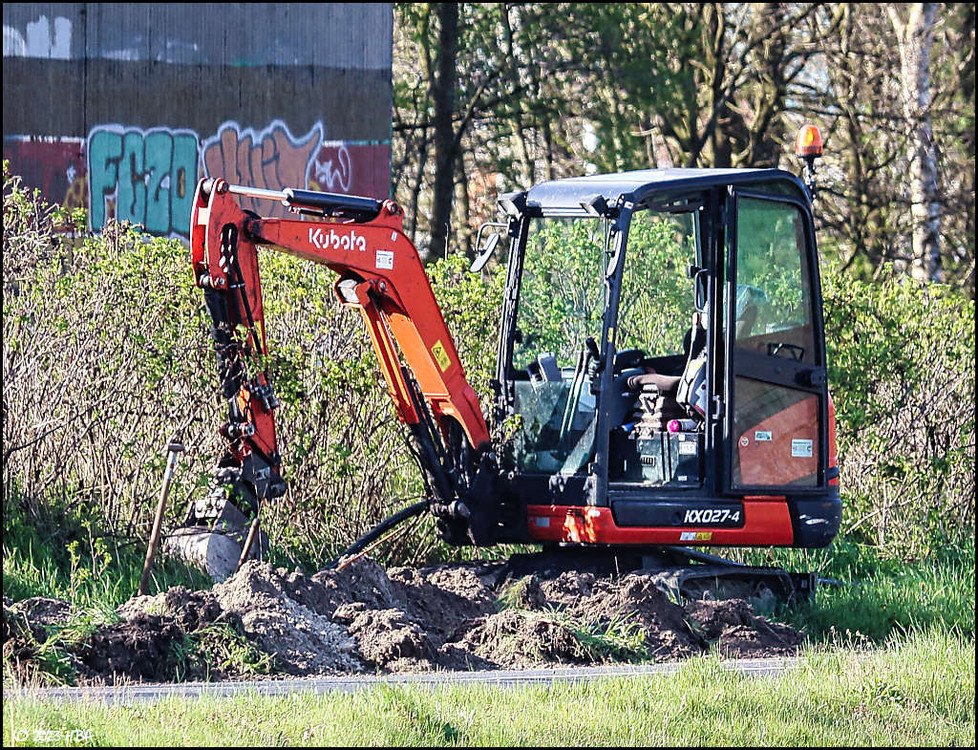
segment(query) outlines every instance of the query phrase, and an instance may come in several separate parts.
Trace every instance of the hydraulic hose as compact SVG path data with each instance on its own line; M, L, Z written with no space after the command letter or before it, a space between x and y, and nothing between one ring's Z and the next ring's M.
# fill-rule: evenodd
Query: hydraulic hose
M342 559L356 554L362 550L389 530L399 524L420 514L428 509L429 504L428 500L422 500L396 513L376 526L366 534L361 537L325 567L328 569L335 569Z

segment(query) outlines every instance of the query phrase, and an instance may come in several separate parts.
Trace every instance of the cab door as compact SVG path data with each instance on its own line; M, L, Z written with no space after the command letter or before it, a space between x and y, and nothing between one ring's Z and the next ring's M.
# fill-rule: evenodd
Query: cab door
M723 336L726 354L724 442L724 488L727 494L766 496L803 495L826 487L828 447L828 397L820 287L812 217L807 202L735 189L727 201L727 269L724 295Z

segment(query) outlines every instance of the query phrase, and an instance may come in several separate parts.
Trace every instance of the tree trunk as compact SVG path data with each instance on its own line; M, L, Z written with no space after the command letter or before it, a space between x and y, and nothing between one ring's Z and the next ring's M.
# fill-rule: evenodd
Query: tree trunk
M459 209L458 214L456 251L464 252L470 263L475 257L473 232L471 226L472 218L471 214L472 208L469 192L469 184L465 177L466 172L465 167L464 151L461 148L457 149L455 173L459 176L455 186Z
M904 114L910 134L910 191L913 222L911 271L912 277L925 281L941 281L940 216L936 150L930 112L931 98L930 58L933 41L937 3L911 4L907 21L903 21L894 5L887 6L898 41L901 65L901 91Z
M444 257L446 253L448 232L450 224L454 189L454 167L456 156L455 134L453 124L456 90L456 62L458 38L459 7L457 3L442 3L437 5L437 14L439 21L439 46L437 54L437 75L433 85L434 120L435 172L428 258Z

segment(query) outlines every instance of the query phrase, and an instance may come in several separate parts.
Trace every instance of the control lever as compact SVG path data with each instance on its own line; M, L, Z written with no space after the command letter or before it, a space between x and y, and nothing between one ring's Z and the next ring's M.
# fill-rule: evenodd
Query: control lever
M592 394L597 394L599 387L596 376L600 373L603 368L603 363L598 345L593 337L587 337L585 343L587 363L585 367L590 383L590 389Z
M603 367L599 348L594 338L592 337L587 337L585 342L589 360L597 366L592 372L599 372Z

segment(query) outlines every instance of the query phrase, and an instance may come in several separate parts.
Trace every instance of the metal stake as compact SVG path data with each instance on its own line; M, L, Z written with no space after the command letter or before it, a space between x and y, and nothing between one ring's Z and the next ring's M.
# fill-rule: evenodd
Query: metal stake
M173 477L178 455L186 450L184 446L175 436L168 444L168 458L155 517L149 541L146 558L144 564L138 594L146 595L150 575L152 570L162 528L162 521L171 482Z
M240 569L248 557L259 529L259 520L256 515L251 525L235 570L236 573Z

